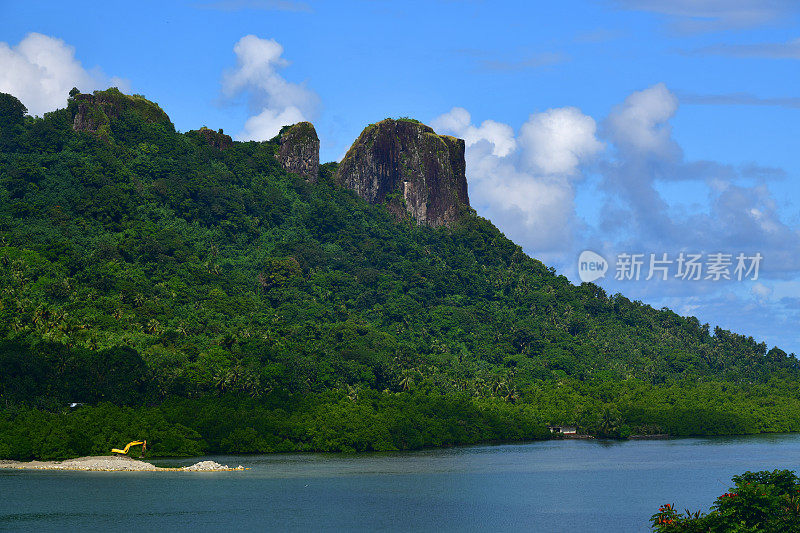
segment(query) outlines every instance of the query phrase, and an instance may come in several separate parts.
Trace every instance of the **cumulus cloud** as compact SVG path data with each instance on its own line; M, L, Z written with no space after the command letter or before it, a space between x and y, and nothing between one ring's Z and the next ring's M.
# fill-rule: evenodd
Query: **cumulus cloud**
M800 233L782 220L775 198L765 183L746 183L756 176L750 168L737 169L712 162L686 161L680 148L672 136L669 122L679 108L677 99L662 83L631 95L607 117L603 124L603 136L615 146L610 158L601 164L601 187L606 194L606 204L596 236L607 238L616 231L618 245L646 252L673 252L686 249L693 251L761 252L765 257L763 272L771 277L787 277L800 270L800 260L796 252L800 247ZM698 207L688 211L674 208L659 191L658 183L675 182L688 179L698 182L705 188L705 197L695 197Z
M604 232L628 233L661 239L672 230L672 223L667 213L668 206L655 187L654 180L675 174L674 168L681 156L679 147L672 139L669 121L677 110L677 100L664 84L658 84L644 90L635 92L628 96L623 103L613 109L603 122L602 134L612 145L613 156L601 162L602 187L607 194L605 207L602 212L601 227Z
M601 150L603 146L595 137L596 125L594 119L584 114L574 106L550 110L530 116L529 120L521 127L519 136L524 155L524 161L532 172L550 175L577 175L580 164Z
M502 157L492 156L490 143L483 141L466 150L467 172L471 202L480 214L490 219L510 237L541 258L560 251L573 238L574 192L568 180L531 174L520 168L519 158L512 155Z
M509 125L489 120L476 125L467 109L455 108L431 122L436 130L466 139L467 174L473 206L529 252L571 272L581 249L594 249L611 257L620 252L676 254L681 251L764 254L761 275L774 279L792 279L800 270L800 231L782 220L780 207L766 182L783 176L779 170L747 165L736 167L711 161L688 161L672 134L672 121L679 108L679 99L662 82L629 95L599 123L572 106L532 114L516 133ZM659 295L713 291L717 288L666 284L641 288L642 292ZM600 209L589 223L575 211L578 193L598 196ZM692 191L684 197L663 193L664 187Z
M244 126L243 132L236 137L240 140L262 140L272 138L285 125L289 125L306 120L302 112L293 105L280 111L267 108L263 109L260 113L247 119Z
M470 201L479 214L492 220L505 234L533 255L577 280L576 262L581 250L592 249L610 260L614 272L618 253L665 254L674 261L680 252L707 254L719 253L730 254L762 255L758 281L684 281L673 279L645 282L646 264L641 282L615 280L613 274L599 282L610 292L618 291L659 308L663 305L737 331L751 331L754 323L764 338L794 351L800 339L788 346L785 331L797 325L800 287L796 280L800 274L800 229L784 221L783 212L768 183L785 175L782 171L750 164L736 167L712 161L687 160L671 129L681 101L662 83L631 93L600 122L572 107L553 109L531 115L516 133L509 125L489 120L476 125L468 111L458 107L432 121L436 130L465 138ZM590 194L599 210L588 217L576 208Z
M301 84L291 83L282 77L279 71L290 64L283 56L284 48L273 39L263 39L253 35L247 35L239 40L233 48L237 58L237 65L222 76L222 92L225 97L232 98L242 95L246 96L249 105L254 114L246 122L243 130L236 137L240 140L266 140L277 134L282 126L312 118L319 102L318 95Z
M0 92L10 93L22 101L31 114L39 115L66 105L68 94L72 87L78 87L81 91L88 92L95 89L103 89L113 85L127 91L129 85L127 81L117 78L110 78L97 68L86 70L75 56L75 49L62 40L38 33L30 33L15 46L0 41Z
M623 103L615 108L606 120L607 131L615 145L620 149L639 154L650 154L660 156L673 155L677 150L677 145L672 141L670 120L678 109L678 99L667 88L665 84L660 83L647 89L635 92L628 96Z
M602 144L595 138L596 126L595 121L575 108L552 109L541 113L532 114L516 135L509 125L490 120L483 121L479 126L474 125L468 111L462 108L454 108L449 112L436 118L432 124L437 131L448 133L464 138L466 143L467 174L472 205L482 214L493 220L512 238L540 256L559 251L571 239L574 225L574 193L572 181L579 173L578 169L602 149Z
M432 121L432 126L437 130L451 133L465 140L466 146L471 146L481 141L486 141L492 145L492 156L505 157L516 148L516 143L513 129L508 125L491 120L487 120L477 127L471 124L471 114L465 108L453 107L451 111L438 117Z

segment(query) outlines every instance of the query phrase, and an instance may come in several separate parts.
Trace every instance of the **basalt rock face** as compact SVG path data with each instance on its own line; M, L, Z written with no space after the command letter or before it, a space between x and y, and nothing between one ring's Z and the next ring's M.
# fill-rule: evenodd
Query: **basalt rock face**
M279 146L276 157L285 170L305 177L312 183L317 181L319 170L319 151L320 143L314 126L309 122L301 122L285 128L281 131L279 139Z
M437 135L432 128L418 122L404 119L397 120L387 119L365 129L349 150L337 169L336 181L339 185L352 190L361 197L374 204L386 203L389 210L399 218L408 214L419 223L434 227L448 225L457 219L463 208L469 206L465 168L465 140L443 135Z
M96 91L92 94L76 93L69 98L68 108L73 112L73 130L93 133L103 136L110 136L110 120L118 118L128 111L138 114L146 122L167 124L174 131L174 127L166 113L155 103L150 101L139 95L125 95L116 88L111 88L104 91Z
M223 133L222 130L215 131L206 127L203 127L198 130L192 130L187 133L190 135L195 135L201 138L209 145L219 150L224 150L233 147L233 141L231 137Z

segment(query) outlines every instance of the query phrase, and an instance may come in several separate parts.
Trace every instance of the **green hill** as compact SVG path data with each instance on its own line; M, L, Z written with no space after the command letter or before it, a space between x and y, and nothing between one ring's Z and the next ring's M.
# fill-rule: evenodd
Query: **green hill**
M333 183L337 163L322 164L316 184L284 171L275 157L280 141L231 143L210 129L179 133L156 104L112 90L71 97L69 107L33 119L15 98L0 93L0 458L58 457L103 452L127 439L147 438L159 454L304 450L386 450L487 441L545 438L548 423L571 423L600 436L635 433L720 434L800 430L799 368L796 357L736 334L611 294L592 284L573 285L509 241L490 222L468 211L448 227L433 228L397 218L383 205L372 205Z

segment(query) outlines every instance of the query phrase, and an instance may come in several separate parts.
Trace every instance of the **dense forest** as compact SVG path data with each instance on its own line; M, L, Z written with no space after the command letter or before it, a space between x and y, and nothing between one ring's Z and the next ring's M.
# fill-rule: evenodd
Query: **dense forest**
M370 204L332 183L337 163L322 164L317 184L285 172L275 158L278 142L237 142L222 150L197 131L180 134L157 104L110 89L100 94L120 103L118 117L94 110L95 132L75 132L76 90L65 108L33 118L15 97L0 93L0 458L49 458L99 453L133 438L146 438L157 455L304 450L389 450L478 442L547 438L547 424L573 424L599 437L664 432L679 435L800 431L800 367L795 356L743 336L603 291L595 284L574 285L511 242L487 220L469 211L451 226L434 229L394 218L384 206Z

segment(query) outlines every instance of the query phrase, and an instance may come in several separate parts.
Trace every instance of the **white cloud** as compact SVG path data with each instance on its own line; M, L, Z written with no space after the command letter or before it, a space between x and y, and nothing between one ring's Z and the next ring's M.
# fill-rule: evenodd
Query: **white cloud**
M266 140L276 135L282 126L311 119L319 103L317 95L303 85L288 82L278 72L290 64L282 55L284 50L279 43L272 39L262 39L254 35L247 35L239 40L234 47L234 52L238 58L236 67L225 73L222 80L222 94L230 99L243 93L248 97L250 107L256 113L246 121L243 131L236 136L240 140Z
M272 109L264 108L260 114L248 118L241 133L236 137L241 140L260 140L269 139L275 136L283 126L297 123L306 120L302 112L293 105L278 112Z
M466 144L467 176L469 182L471 203L480 213L494 221L510 237L541 257L550 253L563 251L574 234L574 191L570 179L578 172L578 168L601 149L602 145L595 137L595 121L575 108L554 109L531 115L516 137L509 125L486 119L479 127L472 124L470 115L464 108L455 108L433 120L432 125L440 133L450 133L465 139Z
M608 131L612 139L617 147L644 153L648 152L657 155L667 155L673 153L678 146L671 139L671 127L668 121L673 117L678 108L678 98L666 88L666 84L660 83L647 89L635 92L628 96L623 103L615 108L606 120Z
M490 143L483 141L467 149L466 157L470 199L473 207L496 224L513 240L541 257L545 253L561 252L573 237L574 191L567 180L530 174L519 168L519 158L512 155L503 158L492 155Z
M672 121L679 110L679 99L662 83L632 93L603 120L598 135L595 120L573 108L559 108L532 115L516 134L508 125L487 120L477 127L467 111L458 107L432 121L436 129L465 138L470 200L478 213L492 220L505 234L533 255L578 280L576 265L580 250L592 249L613 260L619 253L666 254L674 260L680 252L762 255L758 283L671 280L662 281L620 282L609 276L598 282L610 293L620 291L630 298L642 300L657 307L666 306L740 332L759 332L764 338L794 351L798 341L784 333L797 323L800 298L783 288L800 277L800 228L784 221L786 210L770 189L767 179L777 171L748 165L737 167L710 161L687 161L681 148L672 135ZM577 207L585 204L591 194L591 209L597 208L596 220L583 219Z
M603 146L596 138L596 124L593 118L583 114L580 110L574 107L565 107L531 115L529 119L520 129L519 140L524 152L524 159L531 169L538 173L551 174L573 175L578 172L580 164L601 150Z
M601 187L606 194L606 205L602 211L602 222L596 230L597 237L617 239L617 245L648 252L671 252L682 250L762 253L765 258L762 273L766 276L784 278L797 274L800 269L800 259L794 251L800 248L800 232L782 221L778 203L765 183L752 184L748 169L737 169L712 162L689 162L685 160L681 148L672 137L670 121L679 108L677 98L661 83L647 89L633 93L606 118L603 130L616 149L611 158L603 162ZM677 182L681 180L692 180L705 186L705 195L693 198L696 206L690 209L671 207L670 201L659 193L657 182Z
M77 87L84 92L106 88L111 85L116 86L125 91L129 90L128 82L118 78L109 78L98 69L86 70L75 57L75 48L59 39L38 33L30 33L15 46L0 41L0 91L14 95L26 106L31 114L39 115L66 105L68 94L72 87Z
M471 146L481 141L488 141L492 146L492 154L499 157L505 157L516 148L513 129L508 125L491 120L486 120L478 127L471 124L471 115L466 109L454 106L451 111L434 119L431 124L436 131L449 132L465 140L466 146Z
M694 252L761 253L765 258L761 269L765 279L790 279L800 271L800 232L783 221L778 203L759 172L708 161L686 161L681 148L672 136L671 121L678 111L679 100L663 83L632 93L603 120L599 139L595 120L572 107L553 109L531 115L516 134L509 125L486 120L477 127L466 109L455 108L431 122L438 131L466 138L467 175L473 207L536 257L571 268L580 248L598 249L611 256L622 251L675 254L682 250ZM575 210L579 187L588 187L602 204L590 225ZM651 295L688 289L682 286L671 284L641 288ZM689 203L674 195L680 190L692 191Z

